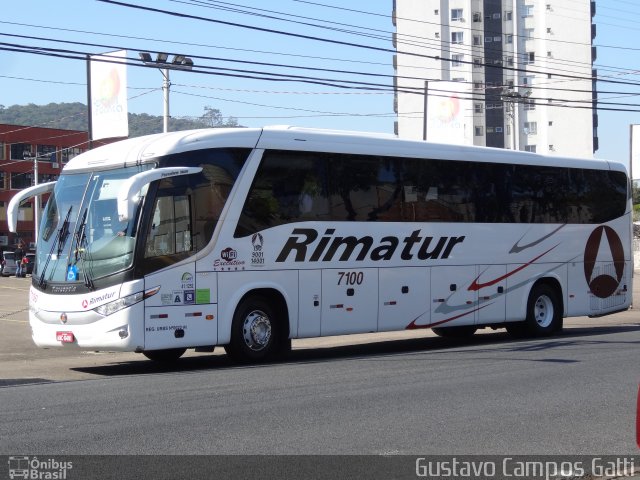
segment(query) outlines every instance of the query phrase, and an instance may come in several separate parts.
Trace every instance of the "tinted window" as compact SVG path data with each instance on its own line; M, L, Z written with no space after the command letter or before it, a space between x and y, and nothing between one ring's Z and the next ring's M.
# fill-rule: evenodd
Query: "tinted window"
M172 155L159 159L160 166L202 167L202 173L166 178L159 182L149 220L146 226L146 238L143 254L145 258L144 266L145 272L153 271L192 255L206 246L210 240L230 192L251 150L247 149L212 149L199 150Z
M431 160L374 156L284 151L266 151L244 206L236 231L236 237L249 235L261 230L290 222L318 221L461 222L501 223L602 223L623 215L626 209L627 181L623 173L604 170L592 170L545 166L528 166L460 161Z

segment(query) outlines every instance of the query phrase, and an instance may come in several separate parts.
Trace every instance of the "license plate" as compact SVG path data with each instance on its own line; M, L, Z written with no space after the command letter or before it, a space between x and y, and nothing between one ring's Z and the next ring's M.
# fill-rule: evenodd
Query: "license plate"
M71 332L57 332L56 335L56 340L63 343L73 343L75 339L73 333Z

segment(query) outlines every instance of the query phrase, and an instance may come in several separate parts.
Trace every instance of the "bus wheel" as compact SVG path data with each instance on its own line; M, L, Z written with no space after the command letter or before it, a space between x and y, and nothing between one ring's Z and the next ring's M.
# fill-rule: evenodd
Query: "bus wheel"
M527 316L525 321L512 324L507 326L507 331L515 337L534 336L548 336L562 329L562 317L561 304L556 290L547 284L540 284L534 286L530 293L527 304Z
M267 359L275 354L278 332L278 326L274 312L269 303L261 297L247 297L238 305L233 318L230 344L225 346L226 353L235 360L242 362L255 362Z
M444 338L451 338L458 339L471 337L475 333L477 329L475 326L470 325L468 326L442 327L436 327L431 330L437 335Z
M177 348L173 349L151 350L142 352L148 359L159 362L172 362L177 360L185 353L186 349L184 348Z

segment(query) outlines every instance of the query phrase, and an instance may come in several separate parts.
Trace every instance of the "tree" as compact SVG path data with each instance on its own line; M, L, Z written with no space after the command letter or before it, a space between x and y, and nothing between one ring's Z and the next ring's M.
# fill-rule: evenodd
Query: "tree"
M229 117L226 123L224 122L224 118L220 110L213 108L209 106L204 106L204 114L199 118L205 126L213 128L226 127L237 127L238 125L237 119L233 117Z

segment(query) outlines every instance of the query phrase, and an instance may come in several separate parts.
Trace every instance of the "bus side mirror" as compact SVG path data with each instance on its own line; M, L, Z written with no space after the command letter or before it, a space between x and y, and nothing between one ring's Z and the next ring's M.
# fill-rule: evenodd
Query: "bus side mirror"
M117 195L117 204L119 220L121 222L129 221L133 218L135 209L134 199L136 194L146 185L156 180L172 177L200 173L203 169L200 167L165 167L141 172L127 179L120 188Z
M56 182L54 181L33 186L22 190L15 194L10 201L7 208L7 220L9 231L15 233L17 229L18 211L20 203L28 198L53 191Z

